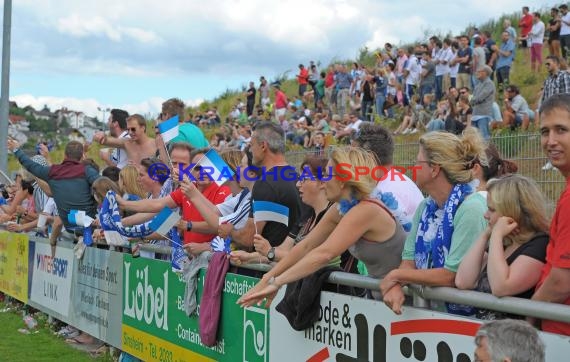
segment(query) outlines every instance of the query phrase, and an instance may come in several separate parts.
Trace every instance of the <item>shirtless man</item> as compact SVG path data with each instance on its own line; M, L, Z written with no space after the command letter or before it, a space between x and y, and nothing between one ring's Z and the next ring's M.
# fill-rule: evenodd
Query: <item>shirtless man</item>
M152 157L156 155L157 148L154 139L147 136L146 133L146 121L140 114L135 114L127 118L127 130L131 139L110 137L104 134L104 132L97 132L94 136L94 141L106 146L120 148L122 148L126 150L128 160L130 164L138 165L143 158Z

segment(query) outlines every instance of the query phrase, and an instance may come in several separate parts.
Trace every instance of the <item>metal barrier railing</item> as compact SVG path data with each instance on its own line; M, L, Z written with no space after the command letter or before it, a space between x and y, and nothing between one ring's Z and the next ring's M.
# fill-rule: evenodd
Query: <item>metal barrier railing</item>
M411 285L404 288L404 294L414 297L414 307L427 307L427 300L437 300L447 302L470 305L475 307L513 314L570 323L570 307L562 304L534 301L513 297L496 297L490 294L473 291L461 290L448 287L431 287L416 285ZM362 275L340 272L332 272L328 279L329 283L374 290L379 290L380 280ZM164 246L157 246L150 244L141 244L141 250L165 254L171 254L170 247ZM272 268L266 264L241 264L240 267L265 272Z

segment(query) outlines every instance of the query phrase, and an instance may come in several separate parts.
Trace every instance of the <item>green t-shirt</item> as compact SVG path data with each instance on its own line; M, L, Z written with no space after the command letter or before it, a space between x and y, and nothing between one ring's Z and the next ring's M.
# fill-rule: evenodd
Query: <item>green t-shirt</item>
M445 261L444 268L450 271L456 272L464 256L470 248L487 226L487 222L483 216L487 209L486 201L479 193L474 193L464 200L457 210L453 221L454 231L452 237L450 249ZM405 242L404 248L402 255L402 260L415 260L415 245L418 227L421 216L426 206L428 199L424 199L420 204L417 209L413 219L412 228Z
M178 142L182 142L189 143L192 147L197 148L204 148L209 147L209 143L205 137L201 129L195 125L191 123L185 123L179 126L179 135L170 141L172 143Z
M319 96L323 97L325 94L325 83L324 79L319 79L317 83L316 84L316 89L319 95Z

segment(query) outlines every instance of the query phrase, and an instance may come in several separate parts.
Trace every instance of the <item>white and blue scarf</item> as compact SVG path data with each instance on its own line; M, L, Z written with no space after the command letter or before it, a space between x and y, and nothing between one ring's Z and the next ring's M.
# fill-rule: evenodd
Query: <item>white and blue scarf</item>
M474 190L471 184L455 184L445 204L443 209L440 209L434 200L430 198L421 216L415 244L415 264L417 269L428 269L443 268L451 246L451 241L454 230L453 220L457 210L462 203ZM445 303L449 313L464 315L472 315L475 310L473 307L449 303Z
M99 211L99 218L101 226L103 230L112 230L116 231L123 236L131 238L145 238L153 233L149 226L152 221L152 219L140 225L126 226L122 224L120 211L116 199L116 195L113 190L108 191Z
M152 219L142 224L130 226L123 226L115 192L111 190L108 191L99 211L99 218L101 226L103 230L118 232L122 237L135 238L143 238L149 236L154 232L150 227ZM182 242L179 236L176 228L172 228L168 233L168 237L172 243L172 250L171 261L173 271L178 272L182 270L185 263L188 259L184 251Z

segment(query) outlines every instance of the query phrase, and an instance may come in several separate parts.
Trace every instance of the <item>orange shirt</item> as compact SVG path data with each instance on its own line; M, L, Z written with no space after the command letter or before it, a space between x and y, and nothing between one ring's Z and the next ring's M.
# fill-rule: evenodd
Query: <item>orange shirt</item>
M302 68L304 69L300 69L300 73L297 76L298 84L302 85L305 84L305 85L308 84L309 73L308 72L307 68Z
M550 230L550 240L547 247L546 263L543 268L541 277L536 289L540 287L551 271L552 267L570 269L570 219L567 214L570 209L570 176L566 181L566 187L558 202L555 213L552 219ZM542 320L542 329L547 332L560 334L570 336L570 324L566 323L547 320ZM570 297L562 303L570 306ZM563 213L567 215L565 218Z

